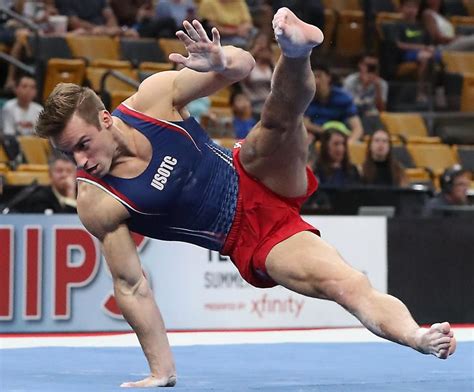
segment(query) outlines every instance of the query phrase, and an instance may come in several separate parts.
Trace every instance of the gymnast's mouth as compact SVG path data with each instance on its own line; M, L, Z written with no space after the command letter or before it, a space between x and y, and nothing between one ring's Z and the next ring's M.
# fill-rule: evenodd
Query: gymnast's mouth
M87 169L85 169L87 173L88 172L90 174L94 174L94 173L97 169L98 168L98 164L95 165Z

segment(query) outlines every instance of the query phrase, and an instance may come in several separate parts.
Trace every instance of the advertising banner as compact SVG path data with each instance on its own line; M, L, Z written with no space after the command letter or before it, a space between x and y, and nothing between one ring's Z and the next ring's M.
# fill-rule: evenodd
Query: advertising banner
M0 217L0 333L41 332L122 331L129 330L113 297L112 280L98 242L85 230L76 216L64 215L47 216L41 215L6 215ZM187 244L152 240L135 235L135 240L143 268L148 278L169 330L220 330L338 327L359 325L358 321L336 304L302 296L280 287L265 290L253 288L244 282L230 260L218 253ZM366 274L377 289L387 292L387 258L386 219L382 217L324 217L308 216L304 218L320 229L324 239L336 247L348 263Z

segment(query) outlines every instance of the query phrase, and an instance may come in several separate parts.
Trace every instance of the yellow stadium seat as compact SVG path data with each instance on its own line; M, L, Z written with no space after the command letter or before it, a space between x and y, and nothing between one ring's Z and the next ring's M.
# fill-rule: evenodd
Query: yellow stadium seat
M134 94L134 92L121 90L114 90L110 92L111 103L110 101L110 105L112 111L113 110L132 95Z
M452 166L458 162L455 152L448 145L442 144L408 144L407 148L416 166L420 168L429 168L435 175L439 175L447 168Z
M420 114L416 113L394 113L384 112L380 114L381 120L389 133L393 135L400 135L405 138L410 142L429 143L440 143L440 138L428 136L428 131L424 121Z
M163 52L166 58L172 53L176 53L181 54L184 56L188 55L187 51L183 43L178 39L164 38L160 38L158 41L159 45Z
M3 146L0 143L0 163L7 163L9 160L7 155L5 151Z
M216 107L228 107L230 106L230 102L231 90L229 87L226 87L209 96L211 102L211 106Z
M139 66L139 70L142 71L147 71L160 72L172 70L174 69L174 64L170 63L152 62L141 62Z
M361 54L365 48L364 35L364 15L362 11L341 11L338 20L336 30L336 48L337 54L346 57L357 56Z
M39 172L21 171L8 171L5 176L6 184L11 185L29 185L35 180L41 185L49 185L50 183L49 172L44 172L37 171Z
M411 183L428 182L432 180L429 171L423 168L405 168L404 171L406 177L409 183Z
M324 26L323 30L324 36L324 40L321 46L326 53L333 45L336 26L336 19L337 19L335 11L329 8L325 8L324 13L325 20L324 21Z
M18 141L22 152L28 164L34 164L47 165L49 152L48 153L49 144L47 140L34 136L18 136Z
M444 51L442 55L442 59L445 66L445 70L448 72L457 73L470 73L474 72L474 52L464 52Z
M44 164L21 164L16 167L17 172L18 171L37 172L43 172L48 171L49 166Z
M63 59L53 58L48 61L47 66L43 91L43 101L47 98L54 88L59 83L74 83L79 85L83 84L85 73L85 62L81 59Z
M115 69L119 70L126 69L131 69L133 68L131 62L126 60L120 60L100 59L95 59L97 60L93 60L88 64L93 67L98 67L110 69Z
M323 4L325 8L327 8L335 10L339 12L347 10L351 10L351 11L355 10L360 11L362 10L360 1L358 0L323 0Z
M69 47L70 47L73 57L84 58L90 61L99 59L120 60L119 42L117 40L107 36L87 36L70 34L66 38Z
M9 169L8 165L4 163L0 163L0 175L4 176L9 170Z
M86 77L90 84L92 89L97 92L100 92L101 88L101 83L103 75L109 70L107 68L95 67L87 67L86 72ZM111 76L106 79L105 89L110 92L113 91L128 91L132 93L136 91L136 88L112 76ZM123 69L117 69L115 70L123 74L133 80L138 82L138 78L137 71L125 68Z
M474 73L469 74L464 74L463 78L463 82L461 100L461 112L474 112ZM474 67L472 70L474 71Z
M348 144L349 152L350 159L352 163L358 166L362 166L366 158L367 150L367 143L362 142L360 143L350 143Z

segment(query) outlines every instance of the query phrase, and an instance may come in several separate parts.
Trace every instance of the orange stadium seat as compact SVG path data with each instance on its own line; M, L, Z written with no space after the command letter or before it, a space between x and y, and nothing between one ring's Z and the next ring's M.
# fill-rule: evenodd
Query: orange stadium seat
M461 100L461 112L474 112L474 73L464 74L463 78L463 82ZM474 67L473 70L474 71Z
M57 84L62 82L69 83L74 83L79 85L83 84L85 73L85 62L81 59L61 59L53 58L48 61L47 66L43 91L43 101L47 98Z
M211 106L216 107L229 107L230 105L231 89L230 87L226 87L209 96L209 97L211 101Z
M464 6L468 12L468 13L470 16L474 16L474 1L470 0L463 0Z
M337 54L343 57L352 57L360 55L365 50L364 37L364 15L362 11L341 11L338 20L336 30L336 44L335 46Z
M441 174L445 169L458 163L456 155L452 148L450 146L443 144L408 144L407 148L412 156L416 166L420 168L429 168L437 176Z
M424 121L420 114L416 113L395 113L383 112L380 116L382 122L390 134L399 135L405 138L410 142L435 143L440 143L440 138L428 136L428 131Z
M168 59L169 54L174 53L182 54L183 56L187 56L187 52L184 45L179 39L161 38L158 41L160 47L163 52L166 59Z
M449 72L456 73L470 73L474 72L474 53L470 52L462 52L448 51L444 51L442 55L442 59L445 66L445 70Z
M0 143L0 163L7 163L9 160L4 148Z
M6 184L11 185L29 185L35 180L41 185L49 185L50 183L49 173L46 171L39 171L35 172L27 171L8 171L5 176Z
M86 78L90 84L91 87L94 91L99 92L101 91L101 83L103 75L109 70L107 68L97 67L87 67L86 72ZM112 76L111 76L106 79L105 89L110 92L119 90L124 91L128 91L132 93L136 91L136 88ZM122 69L114 69L117 71L133 80L138 81L138 74L136 70L125 68Z
M160 72L172 70L174 69L174 64L170 63L156 62L141 62L139 66L139 70L141 71L145 71Z
M350 160L352 161L352 163L358 166L362 166L366 158L367 145L366 141L361 143L350 143L348 144Z
M119 44L118 41L107 36L89 36L73 35L71 34L67 36L67 42L71 50L73 57L84 58L90 62L97 59L120 60Z
M45 139L40 138L35 136L27 136L23 135L17 137L20 148L28 164L32 164L47 165L50 152L49 142Z
M332 9L339 12L349 10L353 11L355 10L360 11L362 10L360 1L358 0L323 0L324 7L327 8Z
M324 34L324 41L321 47L326 53L333 45L336 26L336 14L334 10L327 8L324 11L325 20L323 32Z
M110 109L113 110L120 104L134 94L134 92L133 91L123 90L113 90L109 92L110 94Z

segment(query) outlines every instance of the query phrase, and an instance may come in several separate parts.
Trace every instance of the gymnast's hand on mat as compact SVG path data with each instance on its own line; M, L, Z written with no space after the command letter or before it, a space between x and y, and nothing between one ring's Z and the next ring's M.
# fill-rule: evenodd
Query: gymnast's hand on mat
M135 382L126 382L121 384L121 387L128 388L137 388L158 387L173 387L176 383L176 376L164 377L159 378L154 376L150 376L142 380Z
M226 57L220 43L220 34L216 28L212 28L212 42L208 37L203 27L199 21L195 20L191 23L187 21L182 22L187 34L181 30L175 34L184 44L188 53L188 57L185 57L180 54L175 53L169 54L169 59L174 62L196 71L203 72L213 71L218 72L223 71L226 67Z

